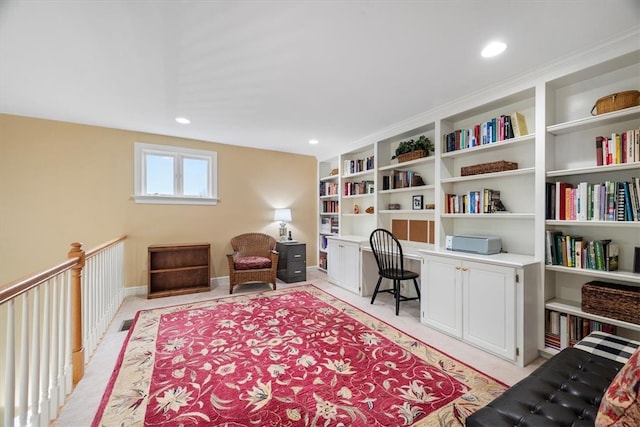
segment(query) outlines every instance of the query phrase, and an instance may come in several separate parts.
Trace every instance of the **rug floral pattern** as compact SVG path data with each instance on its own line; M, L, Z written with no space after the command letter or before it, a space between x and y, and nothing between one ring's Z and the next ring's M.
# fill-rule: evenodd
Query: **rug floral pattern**
M139 312L93 425L98 426L352 426L461 426L466 417L504 391L503 385L311 285L290 289L238 296Z

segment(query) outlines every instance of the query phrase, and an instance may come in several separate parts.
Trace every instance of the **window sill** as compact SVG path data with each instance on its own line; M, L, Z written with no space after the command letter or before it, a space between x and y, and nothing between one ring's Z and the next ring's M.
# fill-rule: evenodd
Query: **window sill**
M132 197L136 203L145 204L169 204L192 205L216 205L220 199L214 198L192 197L183 197L161 196L132 195Z

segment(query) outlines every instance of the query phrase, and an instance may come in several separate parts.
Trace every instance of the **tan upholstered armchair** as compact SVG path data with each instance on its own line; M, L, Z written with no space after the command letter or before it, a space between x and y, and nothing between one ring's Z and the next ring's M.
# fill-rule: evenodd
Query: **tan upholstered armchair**
M275 239L268 235L260 233L247 233L236 236L231 239L231 245L234 252L227 255L229 270L229 293L233 294L233 288L238 285L247 282L264 282L272 284L275 291L276 287L276 276L279 253L275 250L276 243Z

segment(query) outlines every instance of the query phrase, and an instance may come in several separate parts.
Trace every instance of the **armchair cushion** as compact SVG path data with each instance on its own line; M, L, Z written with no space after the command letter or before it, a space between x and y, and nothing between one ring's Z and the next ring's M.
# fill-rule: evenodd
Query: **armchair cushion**
M255 269L270 268L272 264L271 259L260 256L245 256L243 257L237 257L234 261L234 265L236 270L246 270Z

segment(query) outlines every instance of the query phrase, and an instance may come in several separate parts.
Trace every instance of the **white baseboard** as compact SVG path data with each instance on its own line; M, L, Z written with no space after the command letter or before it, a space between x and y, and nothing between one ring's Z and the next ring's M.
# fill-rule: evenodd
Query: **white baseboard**
M131 287L124 287L124 297L133 296L147 296L147 286L135 286ZM228 286L229 282L229 276L223 276L221 277L211 278L210 282L211 290L219 286Z

